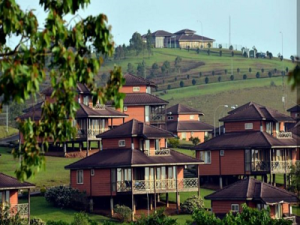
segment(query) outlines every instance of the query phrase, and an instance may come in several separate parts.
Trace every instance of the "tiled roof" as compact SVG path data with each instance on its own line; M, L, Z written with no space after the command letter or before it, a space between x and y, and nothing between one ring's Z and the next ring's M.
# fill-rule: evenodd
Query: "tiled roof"
M299 122L295 124L294 125L294 126L287 131L291 132L292 132L292 133L300 138L300 122Z
M289 112L300 112L300 105L296 105L292 107L287 110Z
M161 37L172 36L172 33L162 30L158 30L152 33L152 35L156 37Z
M37 121L41 119L42 110L40 105L39 108L32 108L32 110L25 113L26 114L21 115L18 117L16 117L22 120L24 120L30 118L32 119L30 120Z
M36 185L27 182L23 182L23 183L19 181L15 178L2 173L0 173L0 190L16 189L29 188L34 188L35 186Z
M244 200L249 200L260 201L266 204L274 204L279 202L296 203L300 202L296 195L283 189L278 188L271 185L252 178L247 178L249 179L244 179L234 183L219 190L205 197L205 199L212 200L224 200L229 201Z
M91 93L89 89L86 85L81 83L77 83L76 89L78 93L82 94L86 94L90 95ZM45 95L46 96L51 96L53 91L53 88L51 87L47 87L49 88L44 89L41 93Z
M188 29L183 29L181 30L174 33L175 34L194 34L196 31Z
M24 113L29 112L36 109L40 109L44 102L43 100L42 102L40 102L32 106L30 106L30 107L23 110Z
M178 35L176 39L179 41L213 41L215 40L207 37L206 37L194 34L193 35L189 35L181 34L182 35Z
M213 138L205 142L200 144L195 147L196 150L221 150L230 149L235 150L233 149L239 150L247 148L264 148L268 149L274 147L289 147L293 148L299 146L298 139L294 136L290 139L278 139L265 132L255 131L245 131L241 132L229 132L219 136Z
M228 113L229 115L224 117L219 120L225 122L235 121L239 121L268 120L281 122L280 121L288 122L292 122L294 121L291 117L281 113L276 110L257 104L257 103L250 102L233 110Z
M167 127L168 131L172 132L185 131L211 131L213 130L213 126L210 125L200 121L194 121L190 120L192 121L168 121L167 123Z
M153 95L146 93L127 93L123 101L124 105L124 106L128 106L147 105L167 105L168 103L168 102L159 98L154 95ZM110 106L114 105L112 101L108 101L106 104Z
M185 114L189 115L190 114L194 114L205 115L199 110L197 110L186 106L181 104L177 104L175 105L170 107L166 109L168 115L169 114L174 115Z
M90 156L80 160L65 167L65 169L79 169L102 168L109 168L132 167L142 167L150 165L178 165L197 164L201 164L202 161L172 150L170 150L170 156L148 156L139 150L123 149L106 149L108 150L103 150L96 153Z
M106 117L104 118L111 117L127 117L128 115L118 111L110 107L106 106L104 106L100 108L91 108L83 104L79 104L80 106L76 113L76 118L80 118L95 117Z
M96 136L103 139L108 138L130 137L141 137L149 139L158 138L169 138L174 137L174 135L168 131L161 129L157 127L146 124L137 120L133 119L115 128L100 134Z
M125 74L124 76L125 80L125 84L122 86L137 86L144 85L149 86L156 87L155 83L149 80L145 79L141 77L136 76L131 74Z

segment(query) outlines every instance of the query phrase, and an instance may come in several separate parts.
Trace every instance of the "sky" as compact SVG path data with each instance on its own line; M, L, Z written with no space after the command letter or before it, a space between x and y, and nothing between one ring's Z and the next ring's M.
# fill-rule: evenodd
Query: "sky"
M297 47L296 34L296 0L191 0L118 0L91 0L91 4L86 9L79 11L79 15L84 18L89 15L96 15L103 13L107 15L108 19L108 24L112 26L113 39L117 45L122 44L128 45L133 33L136 32L143 34L147 33L148 29L152 32L159 30L165 30L172 33L176 32L182 29L188 29L195 30L197 34L205 36L214 39L217 44L221 43L224 47L228 47L229 39L229 16L231 19L231 42L235 48L240 49L243 47L251 48L254 46L260 51L264 52L269 51L275 56L282 51L282 45L284 58L290 58L291 55L295 55ZM46 15L42 9L38 4L39 0L16 0L23 10L35 9L41 28Z

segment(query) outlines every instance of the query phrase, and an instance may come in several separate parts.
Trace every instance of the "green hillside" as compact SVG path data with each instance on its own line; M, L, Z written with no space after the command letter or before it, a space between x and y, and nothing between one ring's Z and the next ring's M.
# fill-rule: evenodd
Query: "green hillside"
M204 84L207 76L209 79L208 83L228 81L233 79L229 76L234 75L233 80L239 80L243 79L243 75L247 74L247 79L252 78L256 78L256 73L259 72L261 77L277 76L281 76L281 71L286 71L286 68L290 69L294 67L294 64L288 60L281 61L276 57L269 59L243 58L241 51L234 51L234 57L231 56L231 52L226 49L222 49L222 57L219 53L220 49L210 49L210 55L207 54L207 50L201 50L198 55L197 50L175 49L163 48L165 49L152 49L152 55L149 55L146 51L136 56L135 51L131 51L126 54L126 58L116 60L112 59L107 59L98 77L98 80L105 79L102 75L107 74L112 68L114 64L120 65L126 74L128 63L132 64L134 69L133 73L138 74L137 67L144 59L145 66L145 72L144 76L154 81L158 84L158 90L165 90L180 87L180 81L183 81L183 86L191 86L193 78L197 84ZM162 73L161 67L165 61L170 61L170 69L168 73ZM180 57L182 60L179 66L176 69L174 64L176 57ZM158 64L158 69L154 70L151 68L154 62ZM249 68L251 68L251 72L249 72Z

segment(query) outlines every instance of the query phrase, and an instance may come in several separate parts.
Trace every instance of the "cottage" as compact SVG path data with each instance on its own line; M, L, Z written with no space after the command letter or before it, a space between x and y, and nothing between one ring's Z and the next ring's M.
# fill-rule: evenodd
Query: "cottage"
M197 32L192 30L187 29L183 29L183 30L178 31L175 33L174 34L176 38L173 40L176 41L176 46L180 48L195 49L200 48L208 48L208 44L212 45L215 40L207 37L202 36L195 34Z
M24 218L28 218L28 222L30 219L30 189L34 188L35 186L36 185L26 182L20 183L17 179L2 173L0 173L0 206L9 206L10 212L12 214L14 214L19 213L20 217ZM28 203L19 204L18 199L18 191L20 191L21 190L25 190L29 193L27 194L28 198Z
M200 140L200 142L204 142L206 137L213 131L213 126L200 121L200 117L204 115L201 111L185 106L181 104L177 104L167 109L166 110L167 117L166 118L167 122L166 129L181 139L189 140L192 137L198 137Z
M247 178L234 183L228 186L205 197L206 200L211 200L211 204L212 212L217 216L222 218L231 211L232 213L241 212L242 208L241 205L245 203L248 207L262 209L270 207L270 216L277 219L281 218L291 220L295 223L295 216L292 215L292 205L296 205L299 204L299 200L296 195L283 189L278 188L271 185L252 178Z
M293 122L292 118L267 107L251 102L229 112L229 115L221 119L224 123L225 134L216 137L195 147L197 158L202 159L205 163L199 166L203 180L214 180L219 179L220 188L223 187L223 177L226 183L239 178L251 175L256 176L261 175L266 182L267 175L269 175L271 183L275 184L275 180L276 174L283 174L285 186L290 169L299 159L299 142L298 137L289 132L285 132L285 122Z

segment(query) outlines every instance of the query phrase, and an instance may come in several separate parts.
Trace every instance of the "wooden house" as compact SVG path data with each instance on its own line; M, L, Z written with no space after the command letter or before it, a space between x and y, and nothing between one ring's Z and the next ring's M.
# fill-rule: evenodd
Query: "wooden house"
M187 165L194 165L197 167L202 161L185 155L167 148L166 139L174 136L169 132L165 130L134 120L125 123L113 129L98 135L102 140L103 150L72 164L65 167L70 170L71 187L76 188L81 191L86 191L92 203L96 205L100 202L103 202L109 198L111 211L113 214L114 201L120 201L121 198L127 196L127 200L121 203L131 206L134 214L136 209L137 202L141 202L145 196L150 196L150 209L152 208L154 200L154 208L156 208L156 202L160 193L166 193L168 207L168 193L176 192L177 208L180 204L180 192L199 191L199 186L198 177L190 178L184 177L184 170Z
M205 137L209 136L214 127L201 121L200 122L200 117L204 115L201 111L185 106L181 104L178 104L166 109L166 129L181 139L188 140L192 137L198 137L201 143L205 141Z
M252 178L247 178L234 183L219 190L203 198L211 201L211 209L214 214L219 217L224 217L227 213L231 212L236 213L242 211L242 204L246 204L248 207L260 209L265 209L270 208L270 214L271 218L277 219L281 218L293 221L295 224L296 219L292 212L292 205L296 205L299 204L299 200L296 195L283 189L275 187L271 185Z
M255 176L260 175L266 180L268 174L270 178L270 183L275 183L276 174L283 174L286 187L287 175L289 174L291 166L296 164L299 159L299 138L291 132L285 132L285 122L293 122L292 118L277 111L255 103L250 102L230 112L229 115L221 119L224 123L225 134L216 137L195 147L197 158L202 159L205 163L199 166L201 171L201 175L203 179L219 179L220 189L223 185L223 177L227 185L230 180L235 180L239 178L251 175Z
M18 213L21 218L28 218L28 222L30 219L30 189L34 188L35 186L36 185L26 182L20 183L17 179L7 175L0 173L0 207L4 207L8 206L9 208L9 212L14 215ZM28 203L25 203L19 204L18 197L18 192L21 190L26 190L27 192Z

